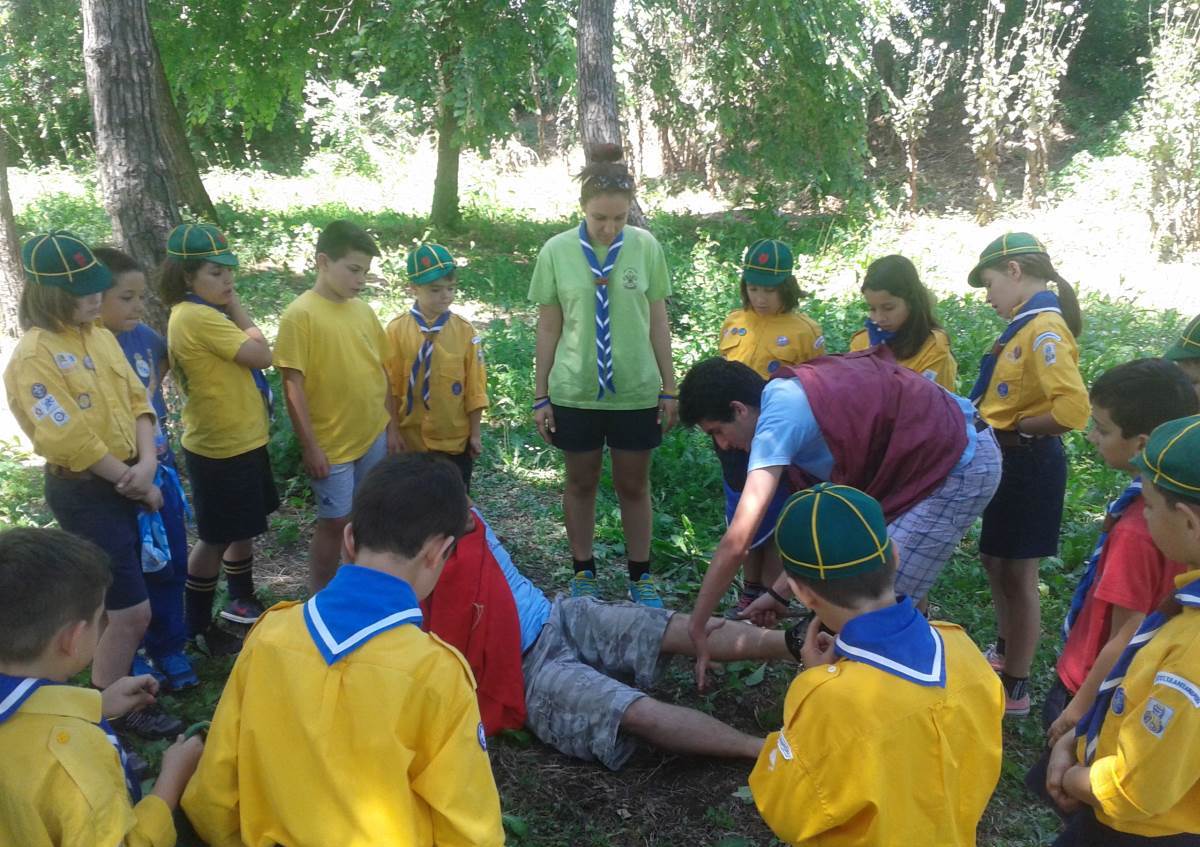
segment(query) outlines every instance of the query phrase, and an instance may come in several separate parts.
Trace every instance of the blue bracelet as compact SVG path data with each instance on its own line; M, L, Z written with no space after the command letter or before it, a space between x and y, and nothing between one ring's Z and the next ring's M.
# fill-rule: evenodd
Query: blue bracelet
M550 405L551 403L550 398L544 398L534 403L532 407L534 411L540 410L540 409Z
M664 400L676 400L679 398L675 395L667 394L659 394L657 399Z

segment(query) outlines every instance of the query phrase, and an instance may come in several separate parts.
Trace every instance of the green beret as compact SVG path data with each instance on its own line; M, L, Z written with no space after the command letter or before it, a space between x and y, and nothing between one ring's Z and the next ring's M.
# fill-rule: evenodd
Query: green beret
M423 243L408 254L406 265L410 283L414 285L426 285L455 272L456 268L454 259L446 247L435 243Z
M218 228L210 224L181 224L172 230L168 237L166 253L170 256L182 260L199 259L231 267L238 267L238 260L231 250L225 236Z
M776 525L775 538L785 569L792 575L806 579L824 581L846 578L874 571L887 565L891 557L892 545L887 534L887 525L880 505L874 498L850 486L822 483L791 495L782 509Z
M998 261L1014 256L1026 254L1039 254L1048 255L1046 248L1036 237L1028 233L1007 233L990 243L980 255L979 261L969 275L968 282L971 287L982 287L981 272L988 266Z
M1200 415L1194 415L1164 423L1154 429L1143 451L1132 460L1132 464L1140 470L1144 481L1151 483L1158 488L1191 500L1200 501Z
M1200 316L1196 316L1188 325L1180 337L1164 354L1164 358L1175 361L1200 358Z
M28 284L59 287L76 297L86 296L107 290L114 285L112 275L108 268L96 259L89 247L76 236L66 231L59 230L30 238L23 244L21 253L23 270Z
M789 246L781 241L770 239L763 239L753 243L747 249L743 259L742 281L748 285L773 287L782 284L792 275L794 266L793 254Z

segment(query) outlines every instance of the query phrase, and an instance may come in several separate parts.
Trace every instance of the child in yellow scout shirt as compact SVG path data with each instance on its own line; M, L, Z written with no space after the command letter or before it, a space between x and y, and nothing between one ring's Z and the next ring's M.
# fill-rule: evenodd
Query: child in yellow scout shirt
M213 597L223 564L231 600L219 615L240 625L254 623L263 608L254 595L252 566L253 538L267 530L267 517L279 505L267 450L270 397L260 369L271 366L272 352L264 336L242 307L233 285L233 270L239 264L222 232L209 224L181 224L170 233L160 279L162 298L171 309L167 335L171 367L184 398L182 447L192 489L198 538L189 557L185 603L189 634L209 654L237 652L238 643L212 623Z
M372 261L380 252L370 234L349 221L337 220L327 225L318 236L316 257L317 277L314 286L290 304L281 317L273 362L282 375L288 411L303 452L303 463L309 475L317 505L317 521L309 552L309 583L314 592L325 586L338 566L342 537L356 487L378 461L396 448L388 378L383 366L388 341L372 307L358 298L364 287Z
M131 773L124 750L106 720L153 700L158 687L152 676L122 677L103 691L67 685L69 679L89 666L101 635L105 593L112 580L107 554L90 542L60 530L19 528L0 533L0 762L0 843L17 847L88 847L119 844L125 847L170 847L176 840L172 814L201 753L200 739L179 740L163 753L161 773L150 795L142 798L140 785Z
M987 301L1009 324L981 365L980 374L970 395L983 421L992 428L1003 453L1003 472L1000 486L984 514L979 548L997 612L998 642L988 652L989 661L1001 673L1007 694L1007 715L1026 715L1030 707L1027 680L1040 633L1039 563L1042 558L1057 554L1068 467L1060 435L1086 425L1090 411L1088 394L1079 372L1077 338L1083 324L1075 291L1055 269L1042 243L1029 233L1009 233L990 243L969 275L969 285L987 289ZM1046 288L1052 280L1056 285L1057 295Z
M413 249L407 258L408 288L416 301L408 313L392 320L387 329L390 353L385 365L391 382L393 409L402 449L443 453L458 467L469 491L474 461L481 454L481 417L488 404L481 339L469 322L450 311L457 285L455 261L445 246L427 242Z
M1047 789L1065 812L1075 812L1056 847L1096 847L1146 845L1200 845L1200 415L1164 423L1154 430L1142 453L1132 462L1142 473L1145 516L1151 536L1165 558L1183 563L1191 569L1175 578L1175 590L1154 613L1146 617L1102 685L1090 712L1081 721L1075 734L1065 733L1053 749L1047 773Z
M39 455L46 459L45 499L60 526L99 545L109 556L114 577L105 599L109 619L97 650L91 681L101 689L127 674L152 616L142 571L138 509L159 510L163 494L154 484L156 470L155 417L145 390L112 333L94 324L101 313L102 292L112 286L112 275L84 243L70 233L59 231L29 239L21 249L26 281L20 304L20 321L26 329L3 376L9 405ZM182 723L156 706L133 713L122 728L150 737L170 737L182 730Z
M976 828L1000 775L1003 688L967 634L954 624L927 621L909 598L895 595L893 580L897 558L880 505L873 498L849 486L824 483L791 496L780 517L775 536L793 594L815 613L801 651L802 670L787 690L782 730L768 737L749 781L757 808L778 838L791 845L934 845L950 847L976 844Z
M1197 315L1187 326L1181 335L1164 354L1164 358L1175 362L1185 373L1193 385L1198 395L1200 395L1200 315Z
M868 267L861 290L869 309L864 328L851 337L850 348L852 352L887 343L900 365L923 375L953 393L957 393L957 363L951 351L949 340L936 318L932 295L922 282L915 266L905 256L889 255L876 260Z
M821 328L813 319L796 310L802 294L793 272L794 260L790 246L780 241L763 238L750 245L744 254L740 290L743 308L733 311L726 319L719 335L719 351L723 359L744 363L769 380L779 367L799 364L824 354L825 342ZM770 541L777 515L788 494L787 487L781 487L762 522L759 536L754 539L743 567L743 587L737 602L726 614L738 616L779 577L782 567ZM748 452L737 449L722 450L713 443L722 466L727 523L736 510L747 473Z
M344 539L351 561L338 569L328 585L304 603L281 603L267 612L249 634L217 707L204 756L181 804L200 837L212 847L270 844L309 845L503 845L498 793L492 775L471 671L462 654L422 629L420 602L432 591L468 519L467 496L458 471L442 457L411 453L384 458L368 475L356 493Z

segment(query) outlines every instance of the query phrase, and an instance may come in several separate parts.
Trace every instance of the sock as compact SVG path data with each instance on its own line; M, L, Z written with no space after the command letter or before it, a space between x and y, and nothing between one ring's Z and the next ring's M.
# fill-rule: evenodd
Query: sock
M628 561L628 572L630 581L635 582L639 581L650 572L650 561L637 562L632 559Z
M205 578L187 575L185 591L185 601L187 628L189 635L197 635L207 630L212 621L212 612L218 577Z
M595 562L594 557L586 560L573 559L573 569L576 574L580 573L582 571L589 571L595 574Z
M252 599L254 595L253 576L252 566L254 561L252 556L239 561L232 561L222 560L225 572L230 599Z
M1028 678L1022 678L1014 677L1006 673L1001 673L1001 680L1007 694L1010 699L1019 699L1027 693Z
M998 655L1004 656L1006 652L1006 640L1001 637L997 637L995 644L995 650Z

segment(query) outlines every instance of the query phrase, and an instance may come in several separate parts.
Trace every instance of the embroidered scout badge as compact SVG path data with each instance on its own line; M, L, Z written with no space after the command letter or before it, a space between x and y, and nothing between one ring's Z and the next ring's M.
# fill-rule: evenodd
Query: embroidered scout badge
M1174 716L1174 710L1154 698L1150 698L1142 717L1142 724L1149 732L1160 739Z

